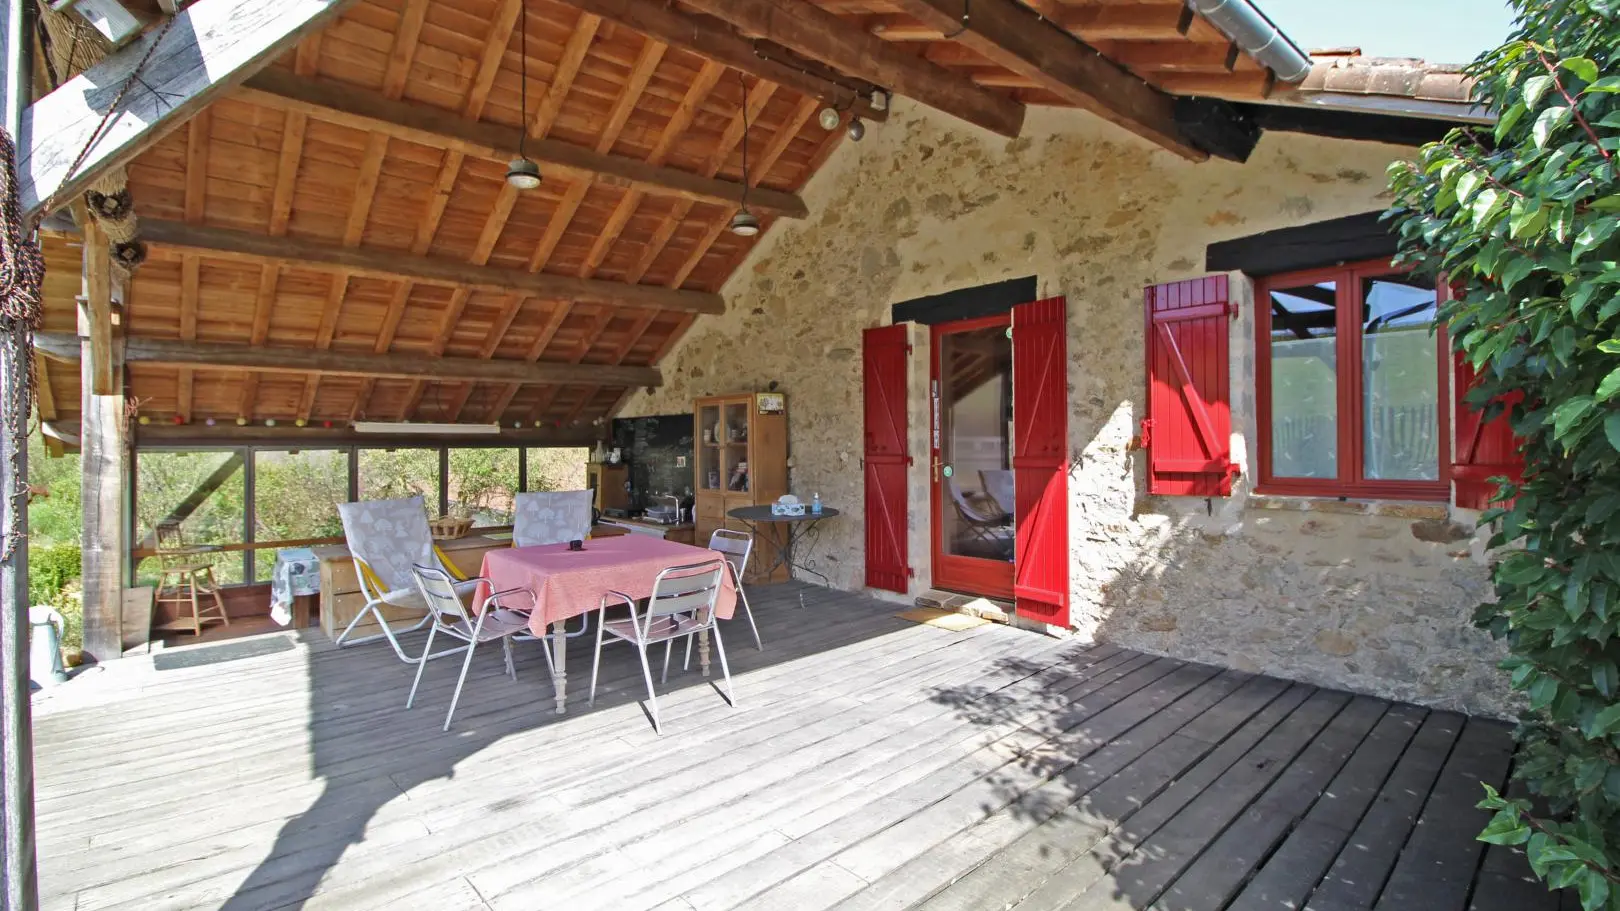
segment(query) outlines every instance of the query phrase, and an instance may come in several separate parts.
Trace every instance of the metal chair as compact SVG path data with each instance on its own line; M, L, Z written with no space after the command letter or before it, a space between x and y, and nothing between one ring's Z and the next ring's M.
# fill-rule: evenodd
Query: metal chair
M1010 558L1013 550L1014 539L1009 521L1011 516L1003 511L998 514L985 513L973 505L963 493L953 479L946 479L945 485L959 518L977 540L991 546L1002 559Z
M741 577L747 566L754 541L752 534L728 529L716 529L711 535L708 545L709 549L720 553L730 572L736 589L738 598L750 625L758 649L762 651L762 643L744 589ZM688 639L687 662L689 667L691 639Z
M414 578L433 622L407 701L407 709L411 708L425 668L430 660L465 651L465 656L443 729L448 732L477 644L498 639L502 642L507 675L516 680L511 644L514 635L527 628L528 615L499 606L501 597L520 593L528 594L527 589L513 589L489 594L475 620L471 617L450 576L438 567L418 565L412 567ZM432 652L434 640L441 633L461 641L463 645L436 653ZM543 650L549 667L552 660L549 650ZM473 578L474 585L489 580Z
M513 546L518 547L566 543L573 540L583 540L589 536L592 523L592 492L588 490L518 493L514 499Z
M1016 509L1014 473L1010 470L981 470L979 473L985 492L1001 511L1011 516Z
M435 567L459 579L433 541L422 496L413 497L338 504L340 516L366 604L335 640L339 647L366 643L385 637L401 661L411 664L425 659L408 656L399 642L397 634L418 630L433 621L429 606L414 579L413 567L419 565ZM406 628L395 631L382 611L384 607L424 612L423 618ZM350 635L366 616L374 616L381 629L380 633L349 640ZM472 594L478 580L465 580L452 583L457 595L464 597Z
M645 610L639 614L635 599L621 592L610 591L601 600L588 706L594 704L604 633L636 646L647 687L654 732L662 732L648 656L650 646L707 631L712 635L726 684L725 697L732 708L736 707L735 695L719 629L716 623L715 604L722 585L725 561L718 557L711 561L667 568L658 574ZM609 621L606 616L611 601L616 601L629 608L629 619ZM666 648L665 670L666 676L670 651Z

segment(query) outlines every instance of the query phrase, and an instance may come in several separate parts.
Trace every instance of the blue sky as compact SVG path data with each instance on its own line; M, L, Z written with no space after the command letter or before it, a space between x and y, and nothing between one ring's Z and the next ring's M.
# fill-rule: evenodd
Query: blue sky
M1258 0L1257 5L1304 50L1333 46L1360 46L1368 55L1420 57L1437 63L1466 63L1483 50L1501 43L1511 29L1511 15L1501 0Z

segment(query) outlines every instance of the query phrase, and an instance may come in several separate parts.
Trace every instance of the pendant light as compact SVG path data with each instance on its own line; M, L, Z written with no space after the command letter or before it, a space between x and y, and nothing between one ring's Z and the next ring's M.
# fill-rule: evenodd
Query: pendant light
M737 71L738 81L743 90L741 115L743 119L742 150L742 170L743 182L741 208L731 219L729 227L733 234L743 237L754 237L762 230L760 220L747 209L747 196L750 183L748 155L748 92L741 71Z
M510 162L506 176L507 184L518 190L531 190L539 187L542 181L540 170L537 164L525 156L524 147L528 126L527 95L527 4L525 0L520 11L520 104L522 117L518 145L518 157Z

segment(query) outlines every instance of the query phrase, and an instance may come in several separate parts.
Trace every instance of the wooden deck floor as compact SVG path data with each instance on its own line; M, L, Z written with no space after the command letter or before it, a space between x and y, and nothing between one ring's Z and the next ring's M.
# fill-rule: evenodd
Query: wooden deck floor
M1511 749L1505 725L1101 646L1086 647L994 625L959 634L895 620L893 606L821 589L780 586L753 592L766 651L756 652L739 620L725 628L741 706L733 711L695 671L671 679L663 705L666 735L654 736L639 704L640 673L627 647L617 646L595 709L583 705L590 660L584 641L573 650L570 714L553 716L549 683L535 646L524 647L515 684L502 676L498 648L479 656L452 733L439 732L458 662L431 665L416 709L402 708L412 672L381 645L340 651L318 643L210 665L156 670L143 658L56 690L37 705L39 846L46 909L570 909L770 909L1032 909L1553 911L1559 902L1527 881L1521 858L1477 843L1479 781L1504 782Z

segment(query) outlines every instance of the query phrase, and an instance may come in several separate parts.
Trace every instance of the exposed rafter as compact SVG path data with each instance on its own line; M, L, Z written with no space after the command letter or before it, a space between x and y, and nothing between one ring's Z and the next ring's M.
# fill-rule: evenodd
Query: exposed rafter
M142 219L142 235L151 245L243 261L284 260L288 266L365 275L390 280L410 279L427 283L488 288L550 299L587 301L629 307L641 307L699 313L719 313L724 311L723 301L715 294L608 281L531 273L526 270L474 265L439 258L402 256L396 251L337 247L327 243L208 227L199 227L155 219Z
M1186 139L1173 117L1173 98L1123 69L1094 49L1014 0L975 0L966 19L960 0L896 0L900 8L924 23L948 30L955 41L969 47L1016 74L1030 79L1035 85L1192 161L1209 157Z
M316 373L373 378L455 380L559 384L593 383L606 386L637 387L662 385L660 373L655 367L600 366L453 357L430 358L400 354L367 355L296 348L283 348L237 344L188 342L170 339L125 338L123 363L296 374ZM44 332L35 337L38 350L52 359L71 362L81 359L81 341L71 333Z
M355 86L301 78L284 70L268 70L254 77L236 95L244 101L300 114L433 147L451 149L468 156L505 162L517 146L519 129L494 123L468 121L451 111L389 98ZM677 169L653 166L632 158L606 154L556 140L530 138L525 145L527 155L544 167L568 173L573 180L628 188L695 201L734 205L741 201L742 187L737 183L694 175ZM764 190L748 194L750 205L786 217L802 217L808 213L802 200L793 194Z
M770 41L745 37L715 19L683 14L673 6L651 0L567 0L569 4L671 45L683 48L755 77L819 99L838 108L851 110L866 120L884 120L887 109L873 105L867 94L871 86L830 70L818 74L819 64L801 59Z
M967 78L914 55L805 0L688 0L689 5L729 22L738 29L776 43L850 75L886 87L929 106L1007 137L1017 137L1023 124L1024 106L1015 100L980 87ZM959 3L955 15L959 18L961 10Z

